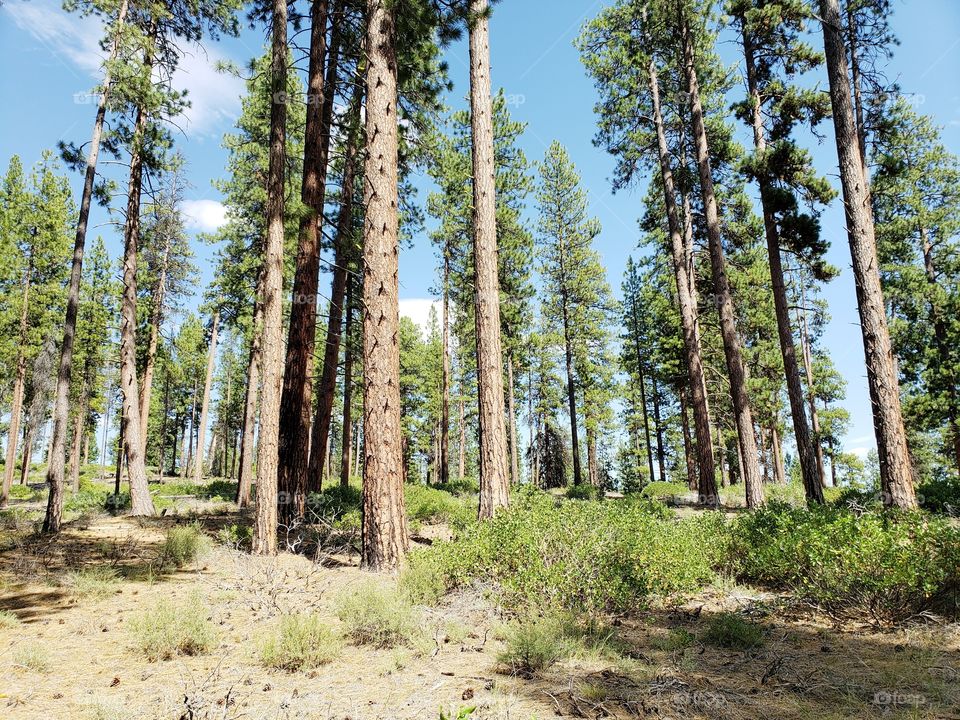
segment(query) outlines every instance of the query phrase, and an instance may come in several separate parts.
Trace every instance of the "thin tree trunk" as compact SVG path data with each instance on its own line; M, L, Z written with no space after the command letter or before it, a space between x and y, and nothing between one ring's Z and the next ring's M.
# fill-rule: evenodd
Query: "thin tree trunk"
M267 235L263 251L263 346L262 369L263 373L257 467L257 492L256 515L252 550L254 554L270 556L277 553L278 450L279 418L284 369L283 324L283 280L286 118L286 105L282 102L272 102L271 107L266 219ZM273 97L285 97L287 92L287 0L274 0L272 10L271 89Z
M805 292L801 288L801 303L802 307L801 333L802 355L807 386L807 401L809 405L816 463L819 476L825 481L824 461L819 414L816 403L812 362L812 348L809 335L809 330L805 305Z
M114 493L115 505L118 505L121 486L121 482L124 454L124 423L121 417L118 433L116 453Z
M635 331L633 339L637 362L637 369L639 381L646 448L650 483L654 480L653 456L647 403L645 382L639 334L639 314L635 298L631 298L631 313L633 317Z
M166 280L171 240L167 232L162 258L160 271L153 295L153 311L150 319L148 344L142 385L140 392L140 405L141 409L140 428L141 436L144 442L144 452L146 452L146 445L155 362L159 341L159 334L163 316L163 306L166 290Z
M510 442L511 464L511 483L515 485L519 484L520 479L519 466L519 454L515 404L515 392L513 362L512 352L507 354L507 406Z
M780 239L775 212L775 203L770 182L765 176L761 176L759 182L762 211L778 334L802 478L808 502L823 503L823 481L822 468L818 465L814 439L810 432L804 404L804 395L794 341L781 256ZM763 155L766 151L766 142L761 100L757 84L754 51L748 32L744 29L743 36L747 82L753 108L751 121L755 148L758 154Z
M680 389L679 396L680 402L682 434L687 473L688 487L690 491L697 491L697 462L696 451L693 445L689 424L689 416L687 396L687 390L685 387Z
M2 492L0 496L0 507L7 507L15 469L17 445L23 408L27 359L24 351L28 326L29 296L32 282L33 268L33 254L31 250L24 282L19 330L16 367L7 444ZM56 516L55 528L59 528L60 514Z
M693 292L693 279L690 275L689 254L681 234L671 162L671 156L667 145L660 104L659 89L655 64L652 59L647 72L653 104L654 121L658 144L658 154L670 235L672 257L677 284L677 295L684 341L684 351L690 387L690 401L694 419L699 476L698 491L700 502L713 507L720 505L716 483L709 409L701 353L696 301Z
M771 428L771 441L773 452L775 476L776 482L784 486L787 482L787 479L784 464L781 442L778 430L775 422Z
M211 335L207 361L198 432L197 452L192 470L192 482L199 485L202 481L204 466L203 452L209 411L209 405L211 396L214 370L215 370L219 323L220 314L219 309L215 309L213 314Z
M72 490L75 494L79 490L80 459L81 449L88 408L88 391L86 381L84 381L80 402L74 416L74 424L70 446L68 468L68 474Z
M345 488L349 486L351 464L352 432L353 372L353 344L352 337L353 315L353 290L354 282L348 278L346 293L346 314L344 336L344 383L342 425L340 482L341 487Z
M189 432L185 432L183 461L180 470L180 478L185 480L188 468L192 465L193 459L193 454L194 440L196 428L196 396L197 392L196 381L194 383L191 402L191 406L189 422Z
M663 428L660 409L659 391L656 379L656 375L652 373L651 377L655 427L656 425L657 452L659 479L662 482L667 481L665 465L665 454Z
M571 434L571 445L574 479L574 485L580 485L582 481L582 476L576 407L576 398L572 341L566 297L566 292L564 288L562 303L562 308L564 339L564 350L567 386L567 395ZM561 275L563 275L563 262L561 258Z
M459 434L458 441L458 479L462 481L465 477L465 456L466 436L464 399L462 393L459 399L459 415L458 430Z
M449 480L449 448L450 404L450 344L449 321L449 287L450 265L449 249L444 246L442 293L442 375L439 462L439 470L438 479L440 484L447 484Z
M708 141L705 127L693 54L693 43L689 27L685 22L683 29L684 62L687 86L690 98L692 129L711 260L712 271L720 320L720 326L730 383L730 390L740 449L744 459L743 474L748 509L763 504L763 490L760 479L757 450L752 415L747 388L747 372L743 361L741 341L738 333L721 237L719 217L710 161Z
M838 0L820 0L826 59L849 241L863 337L865 357L880 464L881 483L886 507L913 508L917 505L899 391L878 269L874 223L870 206L869 185L864 174L854 119L846 57L843 41Z
M599 487L599 477L596 444L596 435L593 429L588 428L586 432L587 455L588 477L589 484L593 487Z
M365 166L364 279L363 331L364 341L364 420L363 543L361 565L366 569L396 571L401 565L409 545L403 489L404 465L399 383L398 186L398 154L396 32L393 5L385 0L367 0L367 89L366 118L367 157Z
M507 457L507 441L504 422L503 358L500 333L499 285L496 228L495 167L490 67L488 0L470 0L471 20L469 34L470 62L470 95L472 140L474 260L475 266L475 308L480 445L480 497L479 518L491 518L499 509L509 504Z
M237 494L235 500L241 509L250 505L253 470L254 440L255 435L257 400L259 394L263 328L263 316L264 274L261 267L257 278L251 336L251 345L249 354L242 426L242 436L239 454L239 472Z
M334 92L325 75L328 0L315 0L312 4L308 81L308 91L311 102L307 104L301 198L306 211L301 218L286 353L279 421L279 449L278 482L280 491L286 500L280 507L280 520L288 525L305 514L310 465L310 436L313 390L313 359L316 341L316 313L320 251L320 228L322 224L329 151L330 121ZM325 442L312 444L322 467ZM329 65L335 80L337 60L332 52ZM339 23L333 22L334 38L339 35ZM317 488L320 483L319 474L314 481Z
M107 106L108 97L112 82L111 65L118 53L120 32L125 24L128 8L128 0L122 0L117 16L116 25L117 29L108 58L104 66L104 74L86 166L68 290L63 336L54 402L51 454L47 472L47 482L49 486L48 504L42 531L49 533L59 532L62 519L65 447L67 427L69 420L69 397L77 316L79 307L82 266L86 233L96 174L96 169Z
M363 92L361 84L354 88L350 114L351 125L346 144L340 206L336 226L335 257L331 283L329 312L317 409L314 421L311 446L319 451L310 455L310 489L317 492L320 488L320 479L324 474L326 454L320 450L328 444L335 398L337 374L342 333L343 309L347 286L354 218L354 184L359 138L359 122Z
M857 6L852 2L847 3L847 26L849 45L850 68L851 74L855 120L860 158L863 171L863 176L869 185L870 179L869 166L867 160L865 116L862 97L862 85L858 41L858 23L855 11Z
M32 463L33 445L35 435L35 431L32 418L28 418L24 434L22 458L21 462L20 481L20 485L27 485L28 478Z
M136 345L135 336L137 320L136 308L137 278L137 248L139 240L139 221L143 155L142 145L145 141L147 119L145 109L141 106L137 112L135 131L131 152L129 186L126 214L123 265L123 290L121 306L121 388L123 395L123 409L124 441L131 498L131 513L135 516L154 515L154 506L150 495L143 451L144 443L140 433L140 417L139 396L136 369Z

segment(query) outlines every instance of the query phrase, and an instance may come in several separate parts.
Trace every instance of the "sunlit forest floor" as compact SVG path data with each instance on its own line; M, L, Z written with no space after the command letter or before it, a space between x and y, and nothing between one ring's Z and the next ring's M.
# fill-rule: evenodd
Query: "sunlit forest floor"
M817 718L960 718L960 626L922 617L891 630L834 621L791 603L789 597L718 580L680 604L658 603L607 619L576 651L536 673L519 672L503 663L509 617L484 583L453 591L433 607L415 607L416 633L397 648L343 641L331 661L293 672L264 666L264 644L287 614L313 613L336 631L345 624L344 596L384 590L397 595L396 580L362 573L350 534L333 549L306 543L273 559L256 558L239 549L249 518L221 499L181 495L182 487L152 486L165 515L143 521L96 511L73 512L64 532L53 540L35 535L34 523L42 513L42 494L24 494L4 516L0 539L0 716L9 720L47 718L300 718L364 720L378 718ZM147 613L155 618L192 617L202 628L207 645L167 658L150 659ZM750 647L724 647L713 642L718 618L742 618L763 635ZM198 527L204 539L194 558L178 557L170 542L170 528ZM442 523L414 523L416 547L449 534Z

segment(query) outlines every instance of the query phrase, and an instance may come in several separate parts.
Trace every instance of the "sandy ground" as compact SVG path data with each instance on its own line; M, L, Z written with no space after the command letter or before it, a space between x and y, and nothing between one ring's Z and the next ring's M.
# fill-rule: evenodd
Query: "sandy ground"
M454 717L461 708L475 707L472 718L635 717L676 718L960 718L960 628L930 620L895 631L833 626L828 620L792 609L782 598L737 586L713 587L678 608L645 608L628 617L613 619L610 639L531 678L516 677L498 663L504 619L481 590L451 594L437 608L422 608L423 647L380 650L347 645L338 659L316 670L296 674L265 669L257 664L257 644L285 612L315 612L337 627L337 596L370 581L351 555L304 556L286 553L275 559L259 559L220 544L185 570L159 575L149 566L168 526L184 519L170 516L145 523L102 515L73 523L55 542L35 541L23 531L0 534L0 609L14 613L21 622L0 629L0 717L9 720L52 718L128 719L299 718L358 720ZM216 648L207 654L150 663L133 649L129 621L159 601L184 602L199 596L218 632ZM722 650L694 641L686 647L670 649L670 630L683 629L698 637L712 614L733 610L762 624L765 644L753 651ZM120 569L126 577L104 598L78 598L69 585L69 570L104 563Z

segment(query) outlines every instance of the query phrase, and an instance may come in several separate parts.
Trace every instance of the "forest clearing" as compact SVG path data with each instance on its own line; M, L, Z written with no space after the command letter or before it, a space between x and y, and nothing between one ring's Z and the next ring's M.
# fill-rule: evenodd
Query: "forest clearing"
M62 0L17 0L0 4L0 53L11 98L29 99L29 111L7 114L0 141L0 419L0 717L117 720L587 718L960 718L960 77L950 70L960 53L960 7L954 1L861 0Z

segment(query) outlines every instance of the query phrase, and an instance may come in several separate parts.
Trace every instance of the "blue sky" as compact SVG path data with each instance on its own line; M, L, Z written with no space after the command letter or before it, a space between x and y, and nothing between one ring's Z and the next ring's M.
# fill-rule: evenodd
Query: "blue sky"
M514 117L529 124L521 144L529 159L538 160L554 138L566 145L590 194L591 212L600 219L604 229L597 243L609 273L610 284L617 292L627 255L636 254L641 190L611 194L612 158L593 146L595 93L572 44L581 27L607 3L602 0L502 0L491 20L492 82L509 96ZM6 0L0 7L0 66L6 69L0 81L0 163L17 153L27 166L59 141L87 142L95 108L87 94L99 72L98 22L64 13L55 0ZM245 28L241 36L187 49L177 83L188 89L193 105L184 121L185 134L176 139L189 163L188 176L192 184L186 205L192 233L213 229L224 217L212 180L222 175L226 157L219 142L238 114L242 82L212 70L218 60L231 60L242 66L262 51L264 31ZM943 139L952 152L960 154L960 5L955 0L894 0L893 28L901 42L887 70L922 110L944 127ZM832 246L828 259L844 273L824 291L833 316L824 341L848 383L847 405L853 417L845 447L861 454L874 445L849 260L841 210L836 202L823 216L823 231ZM401 255L401 295L404 313L419 318L425 316L435 265L431 245L425 234ZM445 50L455 88L447 103L460 108L468 86L467 48L462 41ZM835 145L826 125L824 143L811 147L817 167L837 186ZM114 258L120 255L120 243L106 210L95 209L90 233L103 235ZM213 248L194 243L203 279L208 282ZM726 63L735 62L738 49L732 36L721 36L720 51ZM819 35L810 40L819 47ZM417 186L428 188L425 178Z

